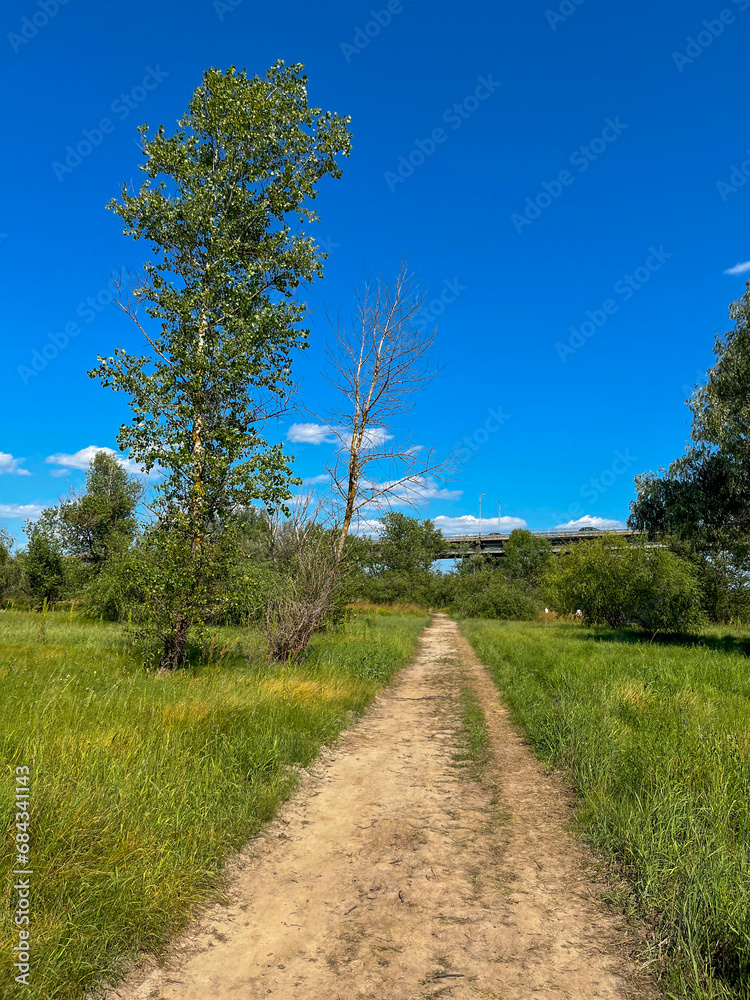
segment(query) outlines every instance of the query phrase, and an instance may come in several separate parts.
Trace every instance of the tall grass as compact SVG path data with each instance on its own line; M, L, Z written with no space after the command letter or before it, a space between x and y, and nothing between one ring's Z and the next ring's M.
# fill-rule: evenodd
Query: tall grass
M595 845L620 861L631 880L642 912L654 920L669 951L667 987L672 997L747 998L750 994L750 664L737 637L707 637L692 644L654 644L625 634L573 625L538 626L472 622L463 627L479 656L490 668L514 715L541 759L568 768L580 798L579 821Z
M380 687L409 659L426 617L358 615L343 630L314 639L305 664L291 668L266 665L264 647L254 635L223 629L208 656L170 677L146 672L130 650L119 626L88 624L58 614L38 615L6 611L0 614L0 756L4 765L0 786L3 874L13 870L14 767L27 764L31 775L31 987L14 984L10 948L19 940L11 918L15 900L10 877L2 879L0 996L72 1000L105 978L117 978L123 959L141 949L158 949L170 932L184 924L196 904L217 895L223 861L251 837L295 786L295 765L305 765L343 728L348 712L363 710Z

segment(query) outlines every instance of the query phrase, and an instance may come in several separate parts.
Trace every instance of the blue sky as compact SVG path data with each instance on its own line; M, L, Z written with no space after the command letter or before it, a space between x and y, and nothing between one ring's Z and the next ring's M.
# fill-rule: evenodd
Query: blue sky
M464 441L473 455L454 482L426 490L424 511L448 531L473 527L482 493L484 518L503 513L503 526L550 528L583 518L623 521L633 494L633 475L669 462L681 453L690 430L685 394L712 362L713 335L726 328L728 303L742 294L749 274L734 266L750 260L750 127L746 107L750 0L674 0L498 4L483 0L460 6L440 0L259 5L250 0L188 0L95 4L89 0L20 0L4 9L2 74L7 101L0 254L5 282L3 396L0 424L0 524L20 534L22 517L54 502L67 484L81 485L89 447L114 447L118 426L128 416L124 400L86 377L97 356L136 342L127 320L108 304L107 280L112 271L141 264L144 250L125 237L104 204L138 173L137 125L174 125L207 67L237 65L259 74L278 59L306 64L311 102L351 117L354 148L341 181L323 183L316 236L331 250L325 278L307 291L312 331L310 348L296 364L304 399L319 411L329 403L320 373L329 312L350 310L354 289L373 271L390 275L406 257L427 294L438 328L434 357L444 371L421 397L402 430L416 441L445 451ZM297 440L288 443L301 477L320 476L332 446ZM271 434L288 441L289 425L309 418L292 416Z

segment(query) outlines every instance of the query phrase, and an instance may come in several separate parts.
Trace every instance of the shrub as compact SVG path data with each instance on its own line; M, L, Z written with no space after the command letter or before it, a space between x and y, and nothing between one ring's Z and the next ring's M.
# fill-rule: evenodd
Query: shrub
M451 613L468 618L488 618L506 620L531 621L538 618L540 610L539 603L533 598L508 582L500 570L493 568L482 568L460 572L455 575L453 589L449 606Z
M672 552L628 544L621 536L605 536L592 541L576 544L551 564L543 581L544 594L555 609L563 613L573 613L580 609L586 622L593 624L606 624L615 628L631 625L650 631L686 631L699 625L701 620L700 589L691 566Z
M29 540L23 563L25 585L32 597L41 602L45 600L51 605L63 595L65 580L65 572L62 554L52 538L37 526L27 522L27 532Z

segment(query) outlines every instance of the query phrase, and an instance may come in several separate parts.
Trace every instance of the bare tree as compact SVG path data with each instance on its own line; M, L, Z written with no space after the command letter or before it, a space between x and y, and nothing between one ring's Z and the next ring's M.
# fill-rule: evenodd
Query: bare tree
M340 395L341 405L323 420L327 433L338 445L327 471L331 477L333 502L327 526L323 527L321 507L311 518L309 506L300 507L301 516L284 525L275 545L293 542L294 556L284 588L269 606L266 629L271 655L276 659L296 659L338 603L343 576L342 565L348 533L366 509L386 510L395 504L417 507L427 498L435 480L447 478L457 464L454 455L439 460L432 448L426 449L398 437L398 420L413 408L415 393L426 386L437 373L429 357L436 333L426 329L424 302L404 265L391 285L379 277L358 294L352 325L335 325L335 340L326 352L329 368L328 381Z
M440 459L432 447L425 449L399 437L398 420L414 407L414 396L438 374L429 357L436 333L426 327L424 301L404 264L392 285L381 278L367 284L357 297L357 305L351 326L336 324L335 339L327 351L330 385L340 393L342 405L331 414L328 426L340 445L329 468L337 511L336 568L342 560L347 534L366 508L388 509L394 504L418 507L429 493L432 482L449 477L456 467L456 455Z

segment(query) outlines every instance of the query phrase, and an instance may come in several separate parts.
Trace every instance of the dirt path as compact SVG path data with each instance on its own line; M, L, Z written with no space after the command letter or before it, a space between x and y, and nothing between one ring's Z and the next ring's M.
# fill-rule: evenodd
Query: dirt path
M176 945L163 968L142 968L118 993L126 1000L368 1000L417 1000L425 997L582 1000L654 996L627 955L630 939L623 921L604 910L586 853L563 828L570 816L567 798L554 778L546 776L510 725L492 682L453 622L438 615L422 637L416 659L340 744L321 758L314 773L263 836L247 847L231 877L231 905L211 908ZM469 683L484 707L493 740L493 758L481 782L455 767L456 686Z

